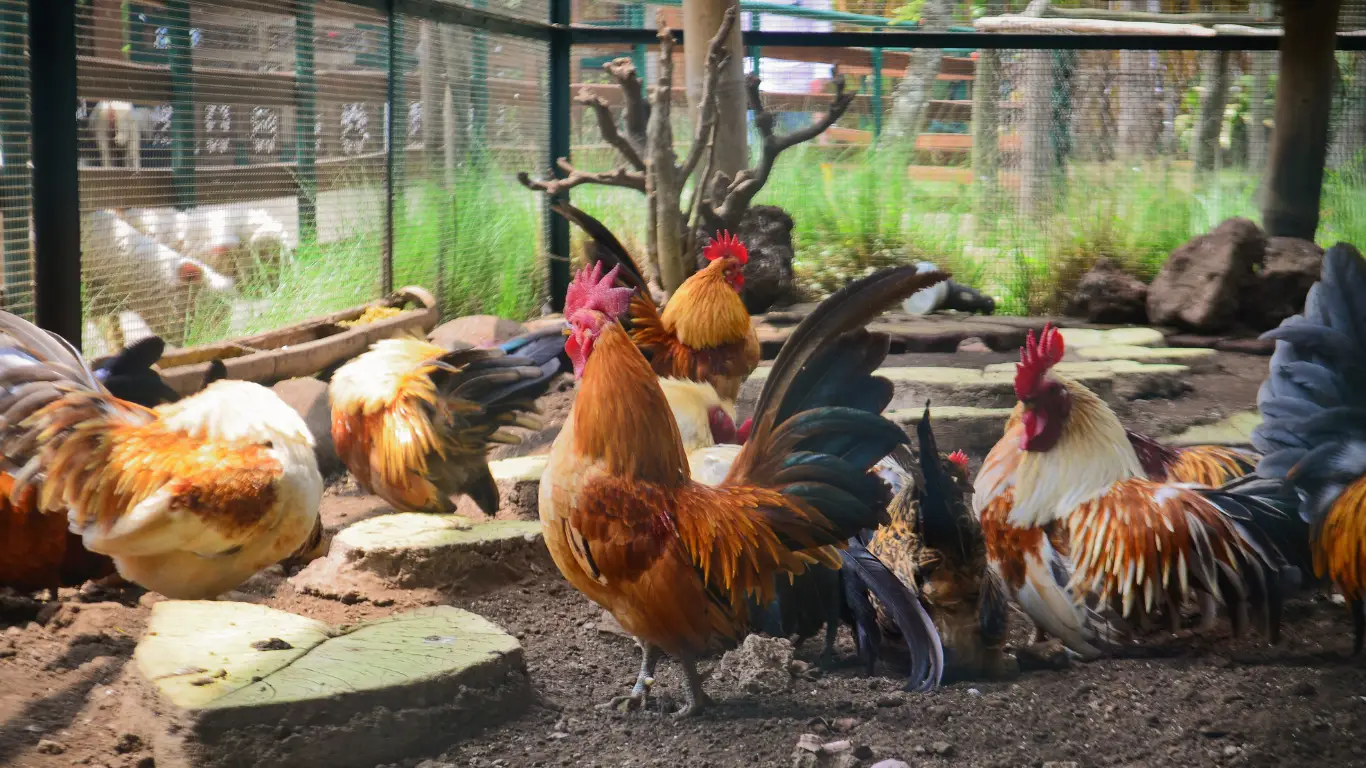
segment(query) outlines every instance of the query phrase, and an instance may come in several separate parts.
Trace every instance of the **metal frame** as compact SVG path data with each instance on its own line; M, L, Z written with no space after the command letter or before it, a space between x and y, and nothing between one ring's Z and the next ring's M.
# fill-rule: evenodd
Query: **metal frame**
M79 345L83 320L81 312L79 182L74 104L77 97L76 0L28 0L28 20L32 155L32 203L35 246L34 287L37 323ZM572 25L569 0L550 0L550 17L543 22L509 17L488 9L485 1L457 5L449 0L339 0L386 14L389 21L388 150L383 286L387 292L392 286L394 199L403 172L397 155L406 144L406 122L396 105L401 49L396 39L399 20L409 17L462 26L484 34L503 35L545 42L549 48L549 133L547 165L570 154L571 52L574 45L650 45L658 42L655 29ZM782 32L751 30L742 34L749 56L767 46L869 48L876 63L884 50L911 49L1268 51L1280 48L1281 37L1264 35L1224 35L1197 37L1165 35L989 34L966 31ZM315 86L312 46L297 47L295 156L302 192L317 189L314 148ZM552 307L559 309L569 280L569 227L560 216L547 215L548 278ZM172 54L173 93L178 103L193 99L187 41L182 41L179 63ZM177 203L193 205L195 194L194 166L183 141L181 162L175 162ZM300 200L300 238L312 238L316 223L315 200ZM5 275L8 283L22 282L28 270L8 253L12 233L6 233ZM300 32L312 29L313 0L292 0ZM1366 51L1366 36L1338 35L1335 46L1342 51ZM193 116L188 109L176 109L180 136L193 136ZM169 0L168 11L188 15L189 0ZM871 17L843 21L873 27L882 25ZM880 77L873 85L873 99L881 100ZM758 4L747 4L745 11L764 11ZM8 161L5 176L13 181Z
M76 6L75 0L31 0L27 3L31 120L33 216L35 245L34 262L35 318L39 326L60 335L79 350L83 323L81 297L81 260L78 163Z

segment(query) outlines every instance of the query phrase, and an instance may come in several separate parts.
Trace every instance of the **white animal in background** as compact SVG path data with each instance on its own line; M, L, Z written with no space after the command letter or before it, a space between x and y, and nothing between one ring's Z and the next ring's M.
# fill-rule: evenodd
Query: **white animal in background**
M97 103L91 111L89 121L99 151L102 167L113 167L112 151L115 146L125 150L127 157L127 166L138 170L141 166L140 150L143 131L151 131L152 115L151 110L137 107L126 101L102 101Z
M83 214L82 227L83 278L90 301L90 314L97 318L127 311L137 312L156 333L172 344L183 343L187 314L200 290L226 295L235 291L236 281L199 259L185 255L144 234L112 210L98 210Z
M128 219L139 231L166 246L187 256L201 260L216 270L235 279L244 279L252 268L258 265L277 267L291 256L290 237L285 225L263 208L233 206L224 208L203 208L180 213L171 209L142 209L132 212Z

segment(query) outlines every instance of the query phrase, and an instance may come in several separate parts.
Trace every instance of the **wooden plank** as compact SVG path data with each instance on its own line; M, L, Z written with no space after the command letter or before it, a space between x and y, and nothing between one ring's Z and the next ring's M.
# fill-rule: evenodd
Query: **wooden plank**
M820 137L823 143L842 143L860 145L870 145L872 141L872 131L867 131L836 126L831 126Z
M296 195L298 191L295 163L265 163L245 166L223 165L208 165L196 167L197 201L200 205L233 203ZM169 206L175 203L171 169L143 169L86 167L79 169L83 208L120 208ZM356 187L368 177L377 182L382 179L385 168L384 152L375 152L359 156L321 159L316 161L319 191ZM411 153L423 153L420 148L408 149L410 161L417 161Z
M971 134L923 133L917 137L915 146L917 150L930 152L957 153L965 153L970 151L972 147L972 138ZM1019 150L1020 139L1017 134L1007 134L1000 137L999 147L1002 152Z

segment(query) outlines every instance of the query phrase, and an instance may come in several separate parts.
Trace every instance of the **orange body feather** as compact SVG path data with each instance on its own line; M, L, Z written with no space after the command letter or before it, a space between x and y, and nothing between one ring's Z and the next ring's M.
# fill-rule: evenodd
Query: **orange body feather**
M569 420L555 444L541 487L540 511L544 534L554 561L571 584L613 613L626 631L674 656L689 658L743 635L748 624L748 600L770 600L776 572L800 572L814 561L837 567L839 562L828 522L813 510L772 490L736 482L715 489L692 482L676 426L651 368L618 325L611 324L602 332L583 376Z
M741 385L760 362L760 345L750 317L740 297L725 279L726 260L716 260L690 277L672 297L661 314L647 297L636 295L631 302L632 339L647 355L656 374L663 377L683 378L711 383L723 399L733 401L738 397Z

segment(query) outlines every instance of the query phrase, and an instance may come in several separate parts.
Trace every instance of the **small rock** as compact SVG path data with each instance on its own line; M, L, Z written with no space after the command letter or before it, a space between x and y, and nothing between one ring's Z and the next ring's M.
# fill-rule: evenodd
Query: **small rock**
M959 343L956 351L962 353L988 353L992 351L990 347L979 337L966 337Z
M725 654L717 666L715 676L718 680L730 682L739 689L751 694L780 692L789 689L793 679L791 668L793 649L790 641L785 638L770 638L757 635L749 635L740 647Z
M266 640L253 642L251 647L259 651L267 651L290 650L295 646L277 637L273 637Z
M38 742L36 749L39 754L58 755L62 754L66 751L66 747L62 744L56 741L43 739Z
M1242 750L1238 747L1234 745L1227 745L1222 751L1223 756L1228 757L1233 757L1239 754Z
M377 607L389 607L395 604L394 598L379 598L372 601L372 604Z
M969 688L967 691L968 695L974 697L982 697L982 691L977 688Z
M52 620L62 610L62 603L54 601L44 604L38 611L35 618L38 624L45 626L49 624Z
M833 730L840 732L846 732L851 731L857 727L860 723L859 718L849 717L842 717L833 720Z
M1076 761L1047 761L1042 763L1041 768L1080 768L1080 764Z
M853 744L847 740L838 741L826 743L821 745L820 751L827 755L834 755L853 750Z
M872 765L871 768L912 768L909 764L903 761L895 759L886 759Z
M155 759L151 756L144 756L137 761L134 765L135 768L155 768Z
M930 750L936 755L942 757L952 757L956 750L954 746L948 742L938 741L930 744Z
M341 474L345 470L335 450L331 436L331 411L328 399L328 384L316 378L306 377L282 381L272 386L272 391L297 412L304 420L315 440L314 452L321 472L325 478Z
M115 746L115 751L121 754L126 754L140 750L144 746L141 737L136 734L130 733L122 733Z
M1082 318L1095 323L1118 324L1147 322L1147 312L1148 286L1121 268L1119 264L1103 256L1077 284L1064 310L1066 315Z
M800 736L795 750L799 752L820 753L823 743L818 735L809 733Z
M17 650L10 648L0 648L0 659L11 658L17 656Z
M902 706L905 702L904 699L898 696L891 695L878 698L875 703L878 708L894 708Z
M1315 686L1307 681L1304 681L1293 685L1290 691L1293 695L1304 697L1311 697L1317 695L1317 690Z
M449 350L470 346L493 346L527 333L526 328L515 321L491 315L472 315L453 319L436 327L428 336L429 340L435 344Z

